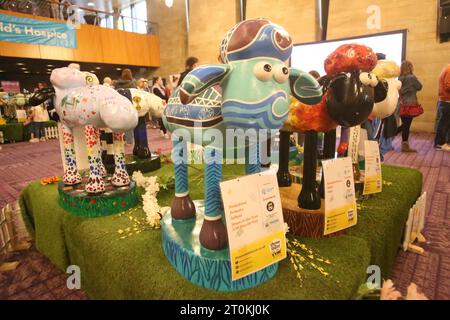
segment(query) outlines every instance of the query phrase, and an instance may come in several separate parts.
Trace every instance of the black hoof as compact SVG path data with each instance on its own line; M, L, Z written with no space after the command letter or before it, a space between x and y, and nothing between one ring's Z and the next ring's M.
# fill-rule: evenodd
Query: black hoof
M207 249L212 250L220 250L225 248L228 246L228 242L227 231L225 226L222 220L208 221L210 220L204 220L199 236L200 244Z
M278 172L277 174L278 186L281 187L290 187L292 183L291 176L289 172Z
M315 185L315 187L311 190L305 189L307 188L302 189L300 194L298 198L298 204L299 208L310 210L317 210L321 208L321 199L319 191L317 187L317 185Z
M185 195L187 196L179 197L175 196L175 197L172 202L171 211L171 215L173 219L178 220L185 220L193 218L196 214L196 211L195 206L189 195Z

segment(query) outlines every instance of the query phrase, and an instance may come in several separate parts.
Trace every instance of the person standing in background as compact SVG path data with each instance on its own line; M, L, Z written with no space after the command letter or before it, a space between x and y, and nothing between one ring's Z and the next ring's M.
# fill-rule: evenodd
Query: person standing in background
M54 19L61 19L60 14L60 0L50 0L51 17Z
M170 77L169 75L169 80L171 88L172 91L176 89L178 85L179 81L179 76L171 75Z
M115 81L114 85L114 89L126 97L131 101L132 98L128 90L118 90L121 89L125 89L136 88L136 83L133 77L132 71L127 68L122 70L121 75L119 79ZM124 137L126 144L130 145L134 144L134 134L133 130L129 130L124 133Z
M143 90L150 93L151 91L151 87L150 89L149 83L147 79L144 79L144 88Z
M168 95L167 97L162 77L153 77L153 83L152 92L167 103L168 99ZM169 136L163 122L161 118L158 118L157 120L160 126L160 132L161 136L163 136L167 138L169 138Z
M136 88L136 83L134 79L133 78L132 71L129 69L127 68L122 70L120 78L116 81L115 85L115 89L121 89Z
M172 93L172 88L170 83L168 82L167 82L165 78L163 78L163 82L165 90L166 97L169 98L170 98L170 97Z
M34 142L45 141L45 136L42 135L42 131L44 127L42 123L49 121L49 116L47 111L43 104L39 104L41 105L31 107L30 114L30 121L31 119L30 127L32 138L31 136L30 142Z
M435 148L441 150L446 151L450 151L450 143L449 139L450 133L450 63L443 70L440 76L439 81L439 102L438 111L440 116L436 132L435 143Z
M111 87L111 88L113 87L112 83L112 79L109 77L105 77L103 80L103 85L107 87Z
M402 122L402 141L401 152L417 152L409 146L409 142L410 128L414 117L420 116L423 112L423 109L418 101L417 92L421 90L423 86L414 74L414 69L413 64L409 61L404 61L401 66L401 74L399 79L402 83L402 86L400 90L400 96L399 100L400 106L400 115Z
M179 86L182 82L184 78L187 74L198 66L199 60L198 58L194 57L190 57L186 59L185 66L185 71L180 74L180 79L179 77L177 86Z
M144 90L144 82L145 80L141 78L142 79L137 80L136 83L136 88L140 90Z

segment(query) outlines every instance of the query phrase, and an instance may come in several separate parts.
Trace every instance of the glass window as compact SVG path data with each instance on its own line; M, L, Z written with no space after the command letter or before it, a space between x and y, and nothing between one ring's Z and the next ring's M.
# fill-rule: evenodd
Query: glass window
M108 28L113 28L113 16L111 15L105 15L101 20L101 27Z
M142 1L135 4L134 3L133 10L134 12L133 17L137 19L136 24L135 22L135 27L134 31L138 33L147 33L146 23L147 17L147 3L146 1Z
M133 22L131 18L132 16L132 12L131 7L127 7L123 9L122 9L121 13L123 22L123 30L131 32L133 32Z

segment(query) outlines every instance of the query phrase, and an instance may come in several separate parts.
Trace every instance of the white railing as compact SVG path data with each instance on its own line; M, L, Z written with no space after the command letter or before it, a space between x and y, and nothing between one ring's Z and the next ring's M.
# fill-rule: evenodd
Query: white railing
M425 191L417 200L413 207L410 210L404 233L403 250L423 254L425 250L419 246L412 244L417 240L418 243L422 243L426 242L426 240L422 233L424 228L425 223L425 219L426 205L427 195Z

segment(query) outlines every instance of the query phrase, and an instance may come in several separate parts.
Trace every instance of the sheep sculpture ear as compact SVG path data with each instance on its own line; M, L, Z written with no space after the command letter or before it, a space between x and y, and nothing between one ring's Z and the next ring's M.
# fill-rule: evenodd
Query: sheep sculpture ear
M384 101L387 97L388 89L389 91L389 85L387 81L383 79L379 79L377 86L374 89L374 102L377 103Z
M80 71L81 69L80 70L80 65L76 63L72 63L67 67L74 69L76 69Z
M187 104L193 100L204 91L213 86L221 83L231 70L231 66L224 64L211 64L207 65L201 66L191 71L183 80L180 86L180 99L183 104Z
M322 88L316 79L308 73L291 67L289 76L290 82L292 95L298 100L303 103L309 105L313 105L317 104L321 101L323 93Z

